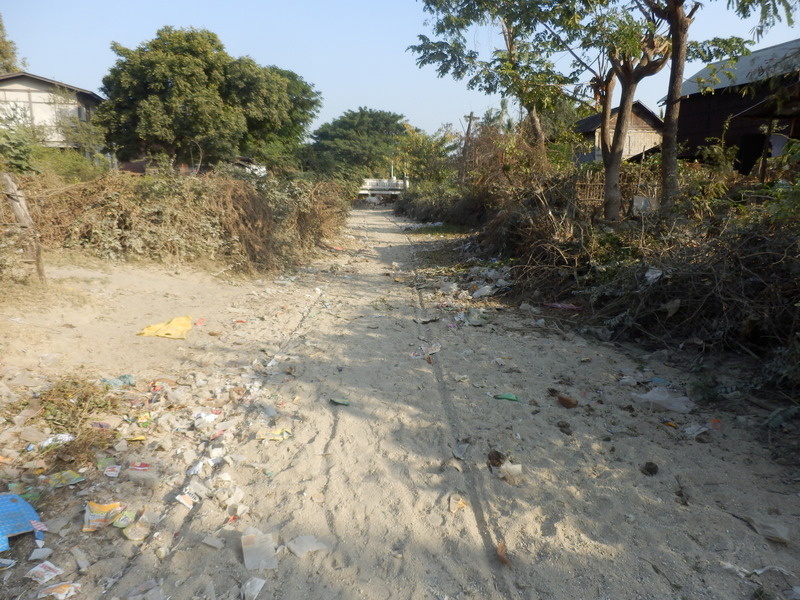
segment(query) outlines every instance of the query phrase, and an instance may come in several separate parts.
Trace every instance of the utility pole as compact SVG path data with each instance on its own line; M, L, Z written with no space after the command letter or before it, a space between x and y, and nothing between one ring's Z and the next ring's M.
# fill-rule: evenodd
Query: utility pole
M463 184L466 175L467 167L467 159L473 120L478 120L474 115L474 111L471 111L469 115L464 118L467 119L467 126L462 152L462 159L459 171L459 184Z

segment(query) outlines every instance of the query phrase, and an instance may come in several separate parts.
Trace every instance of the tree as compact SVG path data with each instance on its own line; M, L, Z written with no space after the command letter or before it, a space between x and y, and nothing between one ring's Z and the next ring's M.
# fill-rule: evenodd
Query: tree
M552 107L563 94L565 86L577 83L579 74L592 79L590 87L603 116L601 129L604 167L606 176L604 195L604 217L610 221L617 221L621 215L620 169L636 88L644 78L655 74L666 64L670 50L669 42L661 30L661 20L641 3L629 2L574 0L543 0L536 2L521 0L471 0L455 3L450 0L424 0L426 9L437 17L435 30L444 40L434 41L419 35L420 44L410 48L421 55L418 64L439 63L439 74L452 73L457 79L471 74L470 86L514 96L526 110L534 139L545 141L538 112L542 107ZM466 36L471 27L489 23L500 24L505 49L495 50L491 60L482 60L476 51L467 49ZM550 57L557 52L568 52L573 58L572 71L566 75L556 71ZM610 129L612 93L616 82L621 86L621 100L612 138Z
M403 115L362 107L355 111L349 110L333 121L322 125L312 135L313 166L322 173L360 176L385 176L398 153L398 138L406 133Z
M318 113L321 103L321 94L310 84L294 72L273 66L268 69L285 80L289 103L288 110L288 119L284 120L284 124L271 132L265 132L258 145L258 151L254 153L256 158L268 165L284 167L295 166L302 148L309 127Z
M452 158L457 149L458 141L458 136L446 126L431 136L407 123L403 123L407 132L398 139L398 152L397 159L401 164L404 175L416 181L423 180L438 184L442 184L454 178L456 171Z
M21 64L18 58L16 44L7 37L5 27L0 14L0 74L17 72L21 70Z
M423 34L418 36L419 44L410 46L410 50L418 55L417 66L436 65L440 78L448 74L459 80L468 78L468 88L514 98L526 112L525 122L542 164L546 165L546 136L539 113L552 107L557 98L563 95L563 86L575 80L557 71L549 59L550 53L555 51L554 41L547 31L537 31L536 27L554 11L554 3L549 0L532 3L521 1L499 2L488 0L468 0L457 5L450 0L423 0L425 10L434 16L433 31L441 39L433 40ZM473 28L492 24L499 25L502 31L503 47L495 48L489 56L483 56L477 51L468 47L468 37Z
M746 41L736 37L724 39L716 38L708 42L691 45L689 38L689 30L697 10L702 6L694 1L687 9L687 0L642 0L653 12L668 23L672 48L670 71L665 109L661 159L662 207L669 208L679 194L678 177L678 141L677 136L680 105L685 63L689 57L709 61L728 56L740 55L746 51ZM744 19L757 12L760 18L755 33L758 38L780 20L782 12L791 26L793 21L792 10L797 4L796 0L728 0L728 8L732 8Z
M227 54L220 40L214 33L205 30L164 28L158 31L155 38L132 51L114 42L112 48L119 58L103 81L102 92L109 98L99 108L95 119L106 128L108 143L116 148L120 158L127 159L162 153L181 161L197 164L231 159L240 154L246 154L262 160L270 156L271 144L285 140L298 143L304 129L313 117L319 101L311 87L296 76L272 67L261 67L249 57L234 58Z

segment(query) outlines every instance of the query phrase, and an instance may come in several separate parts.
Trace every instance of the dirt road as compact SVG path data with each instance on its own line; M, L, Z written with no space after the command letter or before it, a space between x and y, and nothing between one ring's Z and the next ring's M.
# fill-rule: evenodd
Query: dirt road
M51 581L81 583L77 598L239 598L242 587L261 588L258 599L580 599L751 598L757 589L782 594L800 584L796 532L799 504L797 470L773 464L757 440L763 415L750 410L734 415L701 405L690 413L654 411L631 396L657 388L681 397L689 376L665 365L665 353L635 356L557 327L556 314L474 300L414 271L418 246L387 209L354 211L340 246L296 272L236 284L191 271L118 266L99 269L64 265L49 269L56 301L2 306L2 392L9 404L69 372L92 378L134 375L138 391L124 391L130 418L116 429L122 442L107 455L123 468L119 478L107 478L93 465L84 472L85 481L50 492L39 511L55 531L45 535L50 562L65 572ZM84 507L87 501L121 502L139 514L147 508L146 539L130 542L116 526L82 533ZM31 598L44 587L22 577L31 567L32 535L22 535L0 557L19 561L0 576L0 597ZM19 431L9 417L0 436L0 454L15 460L4 472L7 481L37 482L24 464ZM184 340L135 336L144 326L187 314L195 325ZM172 380L165 395L146 407L150 380ZM198 498L191 509L175 499L189 485ZM150 479L135 474L128 466L137 461L151 464ZM91 565L79 571L72 547L85 551ZM242 549L243 534L262 551L257 559Z

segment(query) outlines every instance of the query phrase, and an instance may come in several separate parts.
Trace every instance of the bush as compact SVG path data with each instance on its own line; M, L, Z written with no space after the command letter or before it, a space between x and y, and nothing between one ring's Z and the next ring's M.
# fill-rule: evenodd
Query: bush
M105 157L99 156L88 158L79 151L72 149L64 149L40 146L36 146L33 150L31 158L31 164L34 170L41 173L51 173L56 175L68 184L90 181L108 171L108 162Z

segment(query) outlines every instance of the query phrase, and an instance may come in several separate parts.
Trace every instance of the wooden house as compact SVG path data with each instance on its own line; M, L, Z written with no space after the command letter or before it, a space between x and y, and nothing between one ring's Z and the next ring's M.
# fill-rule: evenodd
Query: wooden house
M798 123L798 83L800 79L800 39L759 50L740 58L733 64L721 61L709 65L683 82L678 134L682 158L698 157L698 148L722 138L728 146L737 146L736 169L747 175L765 150L767 156L779 154L789 136L795 138L800 134Z
M655 113L639 101L635 101L633 105L631 122L625 142L623 153L623 160L639 155L661 145L662 140L663 122ZM600 141L600 134L602 115L598 113L578 121L574 127L574 131L582 136L586 141L591 149L587 152L578 155L577 160L580 163L603 160ZM613 108L611 117L612 135L616 122L618 108Z
M24 72L0 74L0 115L25 119L27 123L41 130L45 146L64 147L69 146L58 130L57 123L60 115L75 117L83 121L88 121L91 115L103 99L93 92Z

